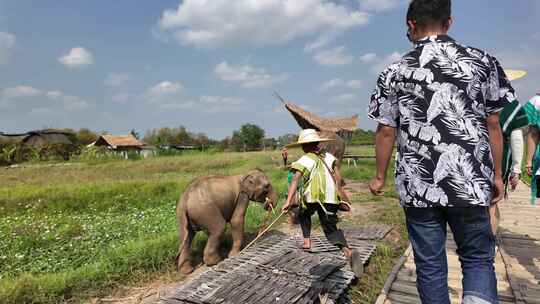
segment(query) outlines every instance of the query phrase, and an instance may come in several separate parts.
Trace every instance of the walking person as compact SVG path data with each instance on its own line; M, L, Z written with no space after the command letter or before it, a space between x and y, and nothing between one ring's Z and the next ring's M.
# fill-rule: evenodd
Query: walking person
M503 136L502 178L505 184L505 197L507 197L509 191L515 191L521 177L522 163L524 152L524 138L522 129L528 126L529 122L527 113L521 103L516 99L509 103L500 111L499 120ZM490 207L490 218L493 234L497 236L498 225L500 221L500 214L498 204L492 204ZM512 82L525 76L526 71L505 70L508 80Z
M501 66L495 58L482 50L462 45L446 34L452 25L451 0L411 0L405 21L408 27L407 36L414 46L400 61L389 66L380 76L367 114L378 123L376 139L377 172L369 186L372 193L380 196L396 137L399 158L396 163L396 184L401 204L404 208L409 238L413 248L417 277L417 286L422 303L450 304L448 289L448 268L445 244L448 224L453 232L463 273L463 303L498 303L497 284L494 268L495 239L490 226L489 205L498 203L504 197L504 185L501 172L503 139L498 114L507 104L515 99L513 90Z
M529 129L527 135L527 160L526 165L527 173L531 178L531 204L536 206L537 199L540 198L540 191L538 191L538 186L540 179L540 149L538 145L540 138L540 91L535 96L530 99L528 103L525 104L524 108L527 113L529 121Z
M288 162L288 150L285 146L281 151L282 158L283 162L283 167L286 168L287 168Z
M322 153L319 143L331 141L331 139L322 138L315 129L305 129L300 132L298 142L287 146L291 147L300 146L305 153L299 160L291 164L291 169L294 174L290 183L286 202L282 208L283 212L289 212L295 203L299 204L299 221L304 239L302 249L311 250L311 216L317 213L324 233L329 243L338 247L349 261L353 271L359 278L363 271L363 266L359 252L350 248L342 231L337 228L338 218L337 213L340 208L340 203L343 207L342 200L348 201L347 194L336 181L340 179L339 169L336 163L336 158L330 153ZM299 190L301 195L296 196Z

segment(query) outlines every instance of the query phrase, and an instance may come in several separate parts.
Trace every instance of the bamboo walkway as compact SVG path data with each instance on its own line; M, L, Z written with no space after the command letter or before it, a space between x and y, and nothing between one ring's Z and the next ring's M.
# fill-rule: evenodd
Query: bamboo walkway
M529 201L530 193L529 187L524 184L520 184L515 192L510 193L509 199L500 205L501 219L498 236L499 246L495 261L495 268L498 281L499 300L501 304L511 303L526 304L540 304L540 206L532 206ZM408 304L421 303L416 288L416 281L415 266L412 251L410 246L394 268L375 304ZM451 303L461 303L462 293L461 279L462 281L461 267L455 250L456 246L450 232L447 241L447 250L449 273L448 277Z
M348 292L349 286L355 277L339 248L332 245L321 235L312 235L312 247L308 252L300 249L302 238L298 235L291 235L275 232L241 253L240 255L227 259L180 286L173 293L159 300L158 304L269 304L273 303L304 304L319 303L319 296L324 294L327 298L326 303L351 303ZM361 227L346 227L344 232L350 246L358 251L365 265L377 246L371 241L383 239L392 228L381 224Z

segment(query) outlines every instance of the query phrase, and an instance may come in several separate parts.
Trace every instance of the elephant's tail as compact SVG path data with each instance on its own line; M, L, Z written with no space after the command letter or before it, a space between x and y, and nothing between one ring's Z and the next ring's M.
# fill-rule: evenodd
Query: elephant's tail
M185 246L189 246L189 240L192 229L193 229L188 218L186 209L181 207L181 204L186 202L180 202L177 206L177 212L178 228L179 240L180 244L178 250L175 260L178 268L180 268L181 265L178 264L180 256L185 247Z

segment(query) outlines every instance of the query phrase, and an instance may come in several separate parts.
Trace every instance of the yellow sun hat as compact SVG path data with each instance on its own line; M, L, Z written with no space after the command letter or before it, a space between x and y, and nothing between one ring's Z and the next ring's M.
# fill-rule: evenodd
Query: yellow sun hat
M522 78L527 75L527 71L519 70L515 70L507 69L509 70L504 70L509 80L512 81Z
M318 142L324 142L331 141L334 139L324 138L320 137L319 133L314 129L305 129L299 132L298 141L295 143L284 146L287 148L290 148L299 146L303 144Z

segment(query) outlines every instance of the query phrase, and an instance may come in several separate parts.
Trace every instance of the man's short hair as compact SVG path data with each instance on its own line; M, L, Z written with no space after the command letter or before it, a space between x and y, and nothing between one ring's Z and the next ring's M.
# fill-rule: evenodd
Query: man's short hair
M451 0L412 0L409 6L407 14L407 21L415 21L419 27L431 26L435 26L444 25L451 16Z

